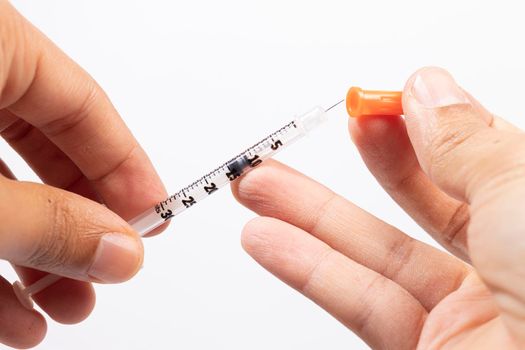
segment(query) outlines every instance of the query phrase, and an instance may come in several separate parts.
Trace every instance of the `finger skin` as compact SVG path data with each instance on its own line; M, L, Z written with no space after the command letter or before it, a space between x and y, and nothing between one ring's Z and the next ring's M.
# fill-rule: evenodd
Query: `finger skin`
M78 194L90 199L101 202L101 198L95 191L93 186L79 169L64 152L63 152L53 143L39 130L22 119L15 117L11 124L7 125L4 130L0 130L0 134L13 149L21 156L44 183L56 187ZM10 112L4 110L0 112L0 118L9 117Z
M0 257L15 264L45 271L76 279L88 281L99 281L89 276L101 238L109 234L119 234L133 244L133 250L112 251L114 254L112 264L105 267L116 273L114 282L127 280L137 272L142 264L143 254L142 241L126 222L103 206L78 195L43 185L21 182L0 178L0 218L2 222L0 229ZM115 266L121 270L115 271Z
M508 152L518 145L523 144L523 136L512 132L504 132L491 128L492 115L455 84L449 95L457 96L454 103L428 107L422 104L416 96L422 81L440 81L445 80L449 83L441 88L437 83L435 89L447 91L454 80L449 73L439 68L429 67L417 71L408 81L403 94L403 106L406 117L407 131L420 165L424 171L434 183L446 193L462 201L470 203L474 195L511 169L518 161L525 161L525 152ZM414 87L415 82L420 83Z
M94 200L101 201L122 217L128 220L167 196L166 192L149 159L133 137L105 95L92 78L56 48L53 44L26 21L5 1L0 1L0 124L2 135L46 183L63 188ZM67 279L63 279L35 296L35 300L54 319L63 323L76 323L88 316L93 308L95 300L94 290L90 283ZM87 276L78 277L79 271L63 271L69 269L78 270L81 265L87 266L96 246L97 233L88 232L88 242L78 242L73 253L71 247L65 248L60 237L46 237L32 241L43 243L42 252L11 259L21 264L90 280ZM42 274L35 270L18 267L19 274L26 285L33 282ZM129 271L124 271L122 278L127 279L136 272L138 265L131 263ZM167 226L163 225L152 233L158 233ZM70 262L77 266L58 267ZM32 250L26 240L26 249ZM17 250L13 249L9 254L15 254ZM75 239L68 236L65 241ZM51 229L43 227L40 231Z
M439 68L425 68L416 72L408 82L403 93L403 106L406 116L407 131L422 168L432 181L446 193L470 204L471 219L467 231L469 255L483 281L492 291L510 333L519 343L525 343L525 283L523 277L525 273L523 235L525 231L525 218L523 214L525 191L525 135L505 127L493 127L492 115L460 88L449 73Z
M349 118L349 130L353 141L357 147L367 167L386 191L409 215L441 244L455 255L468 262L467 241L466 231L470 217L468 205L449 196L436 186L421 169L407 134L404 120L400 117L393 117L372 116L364 118Z
M355 332L374 349L403 349L415 348L423 324L427 314L425 310L408 292L392 281L351 260L304 231L282 221L270 218L257 218L247 224L243 231L242 238L243 246L251 256L265 268L318 304L340 321Z
M444 349L451 343L458 343L457 339L461 339L461 345L456 345L457 349L491 349L496 348L513 349L518 347L511 346L507 332L497 325L502 323L499 317L499 311L490 292L479 279L476 273L472 272L465 278L457 292L449 294L428 316L420 337L417 349ZM500 328L495 331L478 332L487 328ZM472 346L464 346L471 342Z
M34 347L42 341L47 331L47 326L44 317L35 310L28 310L21 305L14 293L11 284L0 276L0 343L16 348L27 348Z
M266 162L250 172L233 185L232 189L237 200L260 215L274 217L298 227L311 234L356 262L394 281L413 294L428 311L443 298L458 287L467 272L466 266L457 259L415 240L337 195L325 187L284 165L272 160Z
M5 176L6 178L13 179L15 178L14 174L12 172L5 162L0 158L0 176Z
M95 292L91 283L64 278L58 282L33 296L33 300L53 319L58 322L68 324L78 323L88 317L95 305ZM26 286L30 285L46 275L40 271L15 265L14 267L22 282ZM7 165L0 160L0 173L12 180L16 180L16 178Z
M1 134L14 132L14 137L5 137L45 182L54 186L63 188L94 200L101 201L118 214L128 220L167 196L164 188L145 153L136 142L105 95L92 78L69 59L46 38L26 21L5 1L0 1L0 120ZM95 301L93 287L88 283L64 279L38 295L34 298L52 318L64 323L78 322L91 312ZM20 275L25 284L39 274L36 270L25 269ZM36 268L56 271L56 263L47 261ZM63 256L60 252L51 251L43 254ZM152 233L161 232L167 225L163 225ZM56 247L55 239L46 241ZM125 278L134 272L127 271ZM89 180L84 173L90 175Z
M349 118L349 130L352 138L368 168L381 185L398 204L420 225L442 245L455 255L466 261L470 261L467 246L467 229L470 218L469 207L465 202L456 200L445 193L434 184L423 171L420 166L406 130L406 126L403 118L390 116L369 116L365 118ZM506 131L522 132L514 126L503 120L488 113L482 113L479 117L493 128ZM471 96L467 94L477 108L482 109L481 105Z
M67 278L63 278L47 288L32 296L33 300L54 320L63 324L76 324L86 319L93 310L96 300L95 290L90 282L81 281ZM27 286L35 282L44 277L47 273L29 268L20 266L15 266L15 270L20 277L23 284Z
M103 91L89 75L63 53L48 39L21 16L16 11L8 2L0 1L0 31L3 50L0 51L0 74L0 109L5 109L37 128L65 154L91 183L107 206L127 221L168 196L164 187L145 152L137 142Z

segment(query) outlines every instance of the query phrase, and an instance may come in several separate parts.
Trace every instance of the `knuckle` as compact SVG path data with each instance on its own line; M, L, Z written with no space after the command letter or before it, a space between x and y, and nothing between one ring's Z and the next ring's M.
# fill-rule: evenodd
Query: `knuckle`
M453 213L448 220L446 225L442 231L442 236L445 242L456 248L463 250L466 254L466 247L467 243L466 238L467 229L470 221L470 208L469 204L462 202Z
M466 127L459 128L452 124L446 122L434 133L430 146L430 174L434 173L446 167L452 158L456 157L457 153L456 153L459 148L468 143L474 133L473 129Z
M342 207L347 204L345 199L340 196L334 192L329 192L327 196L309 217L308 221L305 225L306 231L315 234L319 232L321 227L323 227L327 219L334 210L334 208Z
M101 90L93 79L89 78L83 83L82 94L84 94L80 98L80 102L74 110L67 111L63 114L55 117L43 125L39 126L40 130L49 137L56 137L67 132L76 126L89 116L100 96Z
M452 146L465 139L465 136L469 136L478 130L480 125L480 119L475 110L469 105L451 105L435 108L431 117L431 124L427 125L427 129L431 150L437 150L443 146L446 150L448 145Z
M376 275L370 279L364 287L362 291L362 295L361 299L364 306L357 312L355 320L355 329L358 334L363 334L374 324L373 319L377 312L377 304L370 301L370 296L376 295L375 291L379 290L383 290L388 288L389 280L380 275Z
M30 140L29 139L32 135L32 131L34 130L33 126L28 123L22 119L16 119L9 124L5 129L0 131L0 134L9 144L14 145L23 143Z
M308 296L313 295L315 290L317 289L320 284L322 284L326 276L325 274L327 266L329 266L334 263L335 259L337 259L337 252L333 249L328 247L323 251L321 252L317 258L317 262L311 266L309 270L305 275L298 288L302 293Z
M400 275L406 272L406 268L410 265L414 257L415 248L416 248L414 239L408 236L402 236L402 238L396 240L390 248L389 253L389 257L385 260L391 262L385 265L384 271L379 272L383 275L392 280L399 280Z

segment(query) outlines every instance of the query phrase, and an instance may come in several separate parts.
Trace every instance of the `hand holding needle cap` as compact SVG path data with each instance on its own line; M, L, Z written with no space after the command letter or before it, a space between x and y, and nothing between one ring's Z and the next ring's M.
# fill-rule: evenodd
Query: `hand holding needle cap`
M375 91L363 90L357 87L353 87L349 89L346 98L346 107L348 114L352 117L364 117L372 115L398 115L402 114L401 98L401 92ZM13 285L16 296L25 307L29 309L33 307L32 296L56 282L62 277L50 274L44 277L30 286L24 287L21 282L16 281ZM130 225L136 229L142 236L158 226L162 223L162 216L159 217L158 209L152 209L130 221ZM302 117L296 120L295 125L301 125L309 129L313 128L320 124L324 118L324 113L332 109L344 101L341 101L327 109L316 108ZM170 198L177 199L176 195L168 198L165 202L167 208L171 202ZM169 220L180 211L166 211L170 213ZM241 156L241 161L235 161L235 164L247 164ZM202 183L205 179L207 184L206 176L202 179L197 181L193 184ZM271 138L277 138L280 136L272 134ZM181 212L186 207L180 206ZM190 197L194 203L195 197ZM273 155L273 153L266 155L269 157ZM164 210L164 206L161 202L162 209ZM185 193L183 190L178 193ZM257 151L261 152L261 148Z

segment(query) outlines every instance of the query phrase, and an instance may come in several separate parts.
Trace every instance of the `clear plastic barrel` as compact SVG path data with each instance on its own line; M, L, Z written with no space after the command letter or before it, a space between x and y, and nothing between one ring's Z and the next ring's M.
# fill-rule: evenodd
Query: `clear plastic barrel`
M130 221L130 225L140 234L144 235L207 197L225 185L243 175L297 140L322 123L326 117L324 108L316 107L295 119L237 156L197 180Z

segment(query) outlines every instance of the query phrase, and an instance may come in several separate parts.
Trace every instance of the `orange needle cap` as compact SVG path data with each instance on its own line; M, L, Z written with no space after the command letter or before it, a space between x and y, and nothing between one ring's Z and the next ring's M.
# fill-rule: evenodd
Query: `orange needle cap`
M372 115L402 115L403 113L401 98L402 100L402 93L398 91L381 91L363 90L357 87L353 87L349 89L346 98L346 106L348 114L352 117L358 117Z

